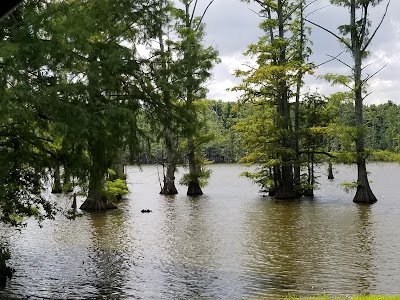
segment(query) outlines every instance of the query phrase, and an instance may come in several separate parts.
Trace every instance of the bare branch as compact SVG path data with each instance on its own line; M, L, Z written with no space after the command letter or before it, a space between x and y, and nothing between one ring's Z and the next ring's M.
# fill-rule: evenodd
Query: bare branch
M325 64L337 59L340 55L344 53L346 51L342 51L342 52L337 55L338 56L333 57L330 59L320 64L316 65L316 67L319 67Z
M262 0L254 0L254 1L264 8L268 6L269 5L265 4Z
M368 97L368 96L372 94L372 92L368 93L361 99L364 101L364 99Z
M257 15L262 18L263 18L265 17L261 14L249 8L249 10L256 14Z
M199 0L195 0L195 2L192 12L190 20L190 22L189 22L191 26L194 17L198 1ZM191 0L191 2L190 5L192 2Z
M380 22L375 30L364 46L361 50L363 52L365 51L371 42L374 37L381 26L386 16L390 2L392 1L390 0L388 0L388 2L386 6L385 11L380 21Z
M321 7L313 11L312 11L305 16L306 18L310 15L318 11L326 8L332 5L327 5L322 7ZM316 0L306 6L307 7L311 4L317 1L318 0Z
M203 19L207 11L211 5L214 1L215 0L211 0L204 11L200 19L197 27L196 30L197 31L199 27L202 22Z
M361 70L363 70L370 66L371 65L373 64L371 63L361 68Z
M326 54L327 56L333 58L331 59L336 60L338 61L352 70L353 70L355 69L346 63L337 58L339 56L335 57L328 54Z
M386 63L385 65L371 75L368 75L363 81L362 79L361 85L362 85L368 81L369 80L376 75L385 68L388 64Z
M345 45L347 47L350 49L351 49L351 45L343 38L339 36L330 30L309 20L307 19L304 20L315 26L327 32L332 35Z

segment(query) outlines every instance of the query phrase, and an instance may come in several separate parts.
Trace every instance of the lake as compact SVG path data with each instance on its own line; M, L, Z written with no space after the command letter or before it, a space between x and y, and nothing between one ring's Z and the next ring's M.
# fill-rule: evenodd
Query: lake
M258 299L262 297L282 297L289 294L302 296L321 295L341 295L365 293L378 294L400 294L400 165L392 163L369 164L371 186L378 199L376 204L369 206L357 205L352 202L354 192L346 193L340 186L340 182L355 180L356 168L342 165L335 167L335 180L329 181L324 167L319 168L320 189L315 191L315 197L292 201L278 201L258 194L259 187L239 175L246 167L233 164L209 165L212 172L209 186L205 187L203 196L192 198L186 196L186 188L178 185L179 195L166 197L158 194L160 190L157 166L127 167L128 183L131 192L116 210L100 213L85 213L74 222L59 215L55 221L45 221L41 229L33 220L20 232L2 228L2 239L9 242L13 257L11 264L17 271L5 290L0 292L0 299L123 299ZM72 201L64 196L52 196L62 208L68 209ZM141 213L141 209L151 209L152 213ZM182 177L181 169L176 178Z

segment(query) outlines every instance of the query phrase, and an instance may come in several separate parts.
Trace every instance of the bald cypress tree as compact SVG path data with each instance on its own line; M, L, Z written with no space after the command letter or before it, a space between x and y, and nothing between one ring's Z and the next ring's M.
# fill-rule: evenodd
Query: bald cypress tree
M351 70L351 75L346 79L342 76L329 76L326 78L335 83L345 83L352 91L354 102L355 123L356 133L355 139L356 147L357 181L357 189L353 201L357 203L375 203L377 200L371 189L368 179L368 174L366 166L366 161L368 154L365 149L365 134L366 130L363 117L363 101L367 95L366 91L368 82L371 77L370 75L363 77L362 73L364 69L363 63L369 54L368 48L380 27L383 21L389 6L390 0L387 2L384 14L379 24L371 31L372 24L369 15L371 9L384 1L381 0L331 0L330 3L347 8L349 15L349 23L339 26L339 35L312 22L309 22L325 30L335 37L346 49L351 54L352 64L349 66Z
M203 193L201 189L200 178L208 173L204 171L198 156L196 154L197 150L196 145L197 145L196 138L199 134L202 125L199 121L196 110L196 101L203 99L206 95L205 83L211 76L211 70L215 64L219 61L217 51L211 47L207 47L203 46L203 40L205 33L205 26L202 20L213 1L210 1L202 15L196 16L197 1L181 0L181 8L174 9L175 21L175 29L177 36L177 40L173 43L178 50L179 64L178 71L179 69L180 99L184 102L185 116L184 133L187 139L187 156L189 172L184 178L183 183L188 186L187 195L200 195Z
M285 1L279 0L259 1L255 0L260 6L259 14L263 19L259 27L265 32L257 44L249 45L248 50L245 54L255 59L255 64L244 70L237 70L236 75L242 78L242 84L234 88L243 92L242 101L254 103L256 107L255 112L263 117L257 119L253 126L243 126L239 129L243 131L247 140L250 152L247 156L248 161L263 165L262 171L250 176L262 185L267 186L271 193L278 199L288 199L298 197L295 181L299 181L299 175L300 169L294 167L298 160L299 149L297 131L299 127L298 119L292 120L290 99L297 94L297 99L295 112L298 113L302 77L310 70L310 65L306 63L307 52L304 24L302 17L303 13L303 1ZM297 84L297 89L292 88Z

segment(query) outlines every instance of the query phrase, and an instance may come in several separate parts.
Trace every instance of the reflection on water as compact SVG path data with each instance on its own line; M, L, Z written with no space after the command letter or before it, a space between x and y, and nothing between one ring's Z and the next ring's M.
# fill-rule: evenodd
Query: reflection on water
M14 258L12 262L17 272L5 290L0 293L0 299L126 299L231 299L285 296L289 293L297 295L339 295L363 293L400 294L400 259L398 255L400 247L398 219L400 214L399 197L395 188L400 169L396 164L370 165L373 190L380 201L371 207L352 204L352 194L347 194L338 188L340 181L352 181L356 175L355 168L337 167L336 180L327 181L321 169L320 181L323 189L316 191L314 200L305 198L300 201L277 201L257 194L258 187L237 175L244 169L236 165L213 165L212 182L204 190L205 196L190 198L185 195L185 188L181 186L179 195L167 197L158 194L159 187L156 167L128 168L128 177L131 194L120 205L120 209L103 213L86 213L74 222L60 217L55 222L47 221L41 230L33 221L20 233L3 228L2 237L9 239ZM67 200L60 196L57 201L63 206ZM145 215L140 210L150 208L153 212Z

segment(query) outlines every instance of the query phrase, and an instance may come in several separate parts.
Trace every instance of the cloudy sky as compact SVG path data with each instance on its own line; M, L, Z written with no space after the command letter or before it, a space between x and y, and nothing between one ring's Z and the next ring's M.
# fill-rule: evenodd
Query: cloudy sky
M238 95L225 89L235 86L239 81L233 75L234 70L242 67L250 59L242 55L248 44L257 42L258 38L262 33L257 27L261 19L255 12L259 8L256 4L251 5L244 3L239 0L214 0L204 19L207 26L206 44L211 45L219 50L221 63L215 67L213 80L209 83L209 99L218 99L235 101ZM387 64L385 68L371 79L369 88L370 96L366 98L365 103L369 104L376 103L383 103L389 100L400 104L400 0L392 0L386 18L370 47L371 55L366 63L365 75L374 73ZM348 21L348 13L346 9L341 8L330 5L328 0L316 0L309 8L309 19L335 32L338 26ZM311 58L312 63L319 64L329 59L328 55L336 56L344 50L333 36L318 28L312 27L313 54ZM330 87L326 82L317 79L313 76L308 76L304 90L317 90L325 95L337 91L340 87ZM322 66L317 70L315 75L330 73L341 74L349 74L349 69L339 62L332 62ZM388 0L383 0L379 6L370 9L370 16L373 22L373 29L378 24ZM204 7L199 6L198 14L202 12L209 0L199 0ZM351 63L350 57L346 54L341 54L341 59L346 62Z

